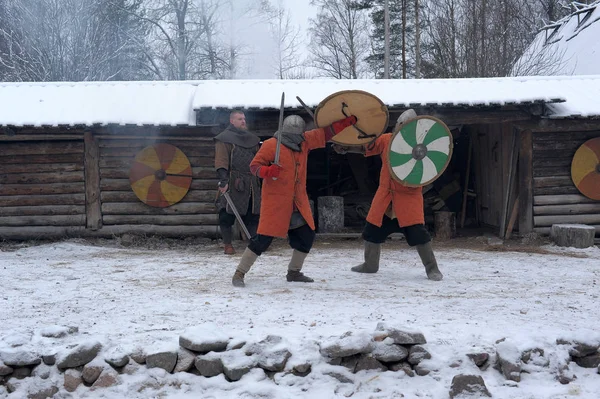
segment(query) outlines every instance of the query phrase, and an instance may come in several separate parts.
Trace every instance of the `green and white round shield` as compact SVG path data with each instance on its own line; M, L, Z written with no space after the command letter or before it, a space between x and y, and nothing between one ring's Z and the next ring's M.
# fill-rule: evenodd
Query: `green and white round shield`
M452 137L449 128L440 120L431 116L419 116L404 123L398 132L393 133L388 151L389 159L389 166L392 178L406 186L417 187L426 185L438 178L445 170L451 158L453 147Z

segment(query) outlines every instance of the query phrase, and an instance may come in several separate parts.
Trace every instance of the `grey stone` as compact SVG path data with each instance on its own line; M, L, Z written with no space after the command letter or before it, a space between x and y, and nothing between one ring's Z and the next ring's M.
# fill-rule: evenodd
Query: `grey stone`
M352 379L341 372L333 370L326 370L321 374L330 376L342 383L348 383L352 384L354 383L353 379Z
M473 361L478 367L480 367L484 366L489 359L489 354L485 352L480 352L482 353L475 353L467 354L467 357Z
M578 366L585 368L596 368L600 366L600 353L595 353L597 354L590 355L583 357L574 357L573 359Z
M113 356L106 358L105 357L105 362L111 366L115 368L121 368L123 367L129 363L129 356L124 354L123 354L119 356Z
M98 378L93 384L91 388L93 390L100 388L105 388L117 385L120 383L120 378L118 374L115 370L109 369L105 369Z
M426 344L427 342L424 336L421 332L407 331L388 326L385 323L379 322L376 327L375 333L379 335L383 334L384 336L392 338L395 344L404 345L422 344Z
M140 348L136 348L130 355L130 358L139 364L145 364L147 355L144 349Z
M58 387L51 383L41 384L42 385L33 384L27 396L28 399L41 399L52 398L59 391Z
M35 366L41 363L41 358L38 354L31 351L23 350L8 350L0 352L0 357L5 365L13 367Z
M176 351L163 351L149 354L146 358L146 366L149 368L161 368L165 370L170 373L173 371L176 364L178 355Z
M557 375L556 378L560 383L564 385L568 384L573 381L577 378L575 374L569 369L568 365L564 364L563 365L559 367L559 370Z
M432 371L428 369L430 368L425 367L420 364L418 364L414 366L414 370L416 374L420 376L425 376L427 375Z
M83 343L64 353L59 354L57 360L57 368L62 369L73 368L83 366L91 361L95 358L102 348L102 344L97 341L92 341Z
M201 355L196 357L195 363L195 367L203 377L213 377L223 373L223 364L220 357L209 354L205 355Z
M489 397L493 397L488 390L482 377L478 375L470 375L460 374L453 377L451 385L450 398L453 399L463 395L471 397L480 397L484 396Z
M388 344L384 342L375 342L373 351L372 352L373 357L378 360L384 362L398 362L403 360L408 357L409 351L404 347L399 345L393 344Z
M332 359L335 358L341 358L359 354L372 352L373 342L368 339L363 335L353 335L352 332L348 332L339 338L326 342L321 345L320 353L324 356Z
M532 358L539 357L543 357L544 355L544 350L540 348L535 348L528 350L524 351L521 357L522 362L526 363L530 362Z
M295 365L292 370L292 371L295 375L304 377L304 376L308 375L311 371L311 364L309 363L303 363L301 364Z
M354 373L360 357L360 355L352 355L354 356L350 356L342 358L340 364L338 365L345 367L350 371Z
M557 339L557 345L568 345L572 347L569 350L569 355L573 357L584 357L598 352L600 345L596 344L592 344L575 341L571 341L562 339Z
M264 339L260 341L255 343L247 344L244 348L244 353L249 356L251 355L258 354L262 353L264 350L268 350L269 348L279 344L283 341L283 337L273 335L269 335Z
M47 354L42 356L42 360L44 364L51 366L56 364L57 354L55 353L51 354Z
M361 355L356 366L355 371L356 372L367 370L374 370L387 371L387 367L373 357L369 354Z
M229 337L219 330L211 329L200 326L186 329L179 337L179 345L194 352L205 353L213 351L218 352L226 350L229 342ZM200 336L205 335L204 338Z
M74 392L83 382L82 374L80 370L74 369L67 369L64 374L64 387L67 392Z
M410 377L414 377L415 374L411 366L408 362L398 362L400 363L396 363L389 365L389 370L395 372L399 371L403 371L404 373Z
M518 349L511 343L505 341L497 345L497 366L507 380L518 382L520 382L521 365L520 358L521 355Z
M288 360L292 355L290 351L286 349L282 349L278 350L268 351L263 351L258 357L258 366L265 370L275 372L283 371Z
M51 367L47 365L43 364L41 364L33 368L31 375L35 377L38 377L44 380L49 378L51 373Z
M419 345L413 345L415 346L411 346L409 350L408 361L410 364L415 365L419 364L422 360L429 359L431 359L431 355L426 349Z
M4 376L9 375L13 372L13 368L4 364L0 359L0 376Z
M184 348L180 347L178 351L177 361L173 373L182 372L186 372L190 370L193 366L196 358L196 354Z
M332 365L338 366L342 364L343 358L327 358L325 359L327 364Z
M104 370L105 366L98 362L94 362L85 365L82 370L82 379L88 384L93 384L98 378Z
M12 377L19 379L23 379L29 377L31 374L31 368L27 367L16 367L13 372L11 376Z
M242 350L237 350L235 351L231 351L225 352L221 359L223 363L223 371L226 377L231 381L238 381L253 368L258 364L253 356L246 356Z
M342 231L344 227L344 200L342 196L320 196L317 201L318 203L318 229L320 233L338 233Z

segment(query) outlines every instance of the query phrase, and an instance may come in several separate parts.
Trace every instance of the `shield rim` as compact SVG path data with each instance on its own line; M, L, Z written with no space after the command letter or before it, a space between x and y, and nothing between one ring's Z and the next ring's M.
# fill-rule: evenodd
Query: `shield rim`
M366 95L374 98L385 109L386 119L384 126L381 132L377 133L375 137L368 141L366 140L363 142L356 144L349 144L341 142L335 140L335 134L330 141L340 145L355 145L357 146L370 144L380 136L385 133L389 126L390 119L390 115L389 110L386 104L377 96L372 93L362 90L357 90L353 89L351 90L342 90L331 94L321 101L314 111L314 118L313 118L316 128L323 128L317 123L318 113L328 101L337 96L344 93L357 93Z
M453 154L453 149L454 145L453 140L453 136L450 130L446 124L440 119L436 117L428 115L418 115L417 117L410 119L403 123L397 131L393 132L389 143L387 147L387 153L388 157L387 166L389 173L393 180L407 187L423 187L429 184L437 179L444 173L446 169L449 164ZM406 125L410 123L420 119L428 119L433 120L442 125L446 130L450 138L450 143L448 157L444 166L438 174L433 178L423 183L417 184L413 184L407 183L401 180L397 177L393 171L391 164L389 160L389 155L393 141L398 133L402 130L402 126Z

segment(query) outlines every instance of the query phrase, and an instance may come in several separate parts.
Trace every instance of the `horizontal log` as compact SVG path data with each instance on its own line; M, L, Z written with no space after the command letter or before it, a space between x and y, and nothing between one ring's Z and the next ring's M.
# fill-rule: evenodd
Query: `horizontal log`
M158 136L163 137L178 136L183 137L187 136L196 137L214 137L214 133L211 133L212 129L198 126L131 126L109 125L107 126L98 126L93 129L94 134L103 138L110 137L120 138L121 137L149 137Z
M22 206L0 207L0 216L26 216L49 215L80 215L85 214L85 206L79 205L42 205L38 206Z
M131 187L129 179L102 179L100 185L101 191L130 191ZM193 179L191 183L190 189L197 190L201 190L214 189L217 185L217 180L215 179L207 180L209 179Z
M182 215L187 214L191 215L200 214L212 214L216 213L216 209L214 203L207 202L205 203L178 203L164 208L152 207L138 201L137 203L102 203L102 214L105 215Z
M565 187L574 186L573 182L570 175L568 176L562 176L552 177L554 176L546 177L534 177L534 188L559 187Z
M580 194L579 190L573 185L572 186L550 187L538 188L534 188L534 196L551 195L559 195Z
M600 224L600 214L586 214L582 215L564 215L542 216L534 216L534 227L543 227L550 226L553 224L580 224L593 225Z
M560 151L556 150L558 151L533 151L533 156L534 160L539 159L548 159L553 160L561 158L568 158L572 160L572 158L576 151L575 150L571 151Z
M75 171L73 172L56 172L34 173L6 174L0 175L0 184L29 184L52 183L59 183L80 182L84 182L84 175L83 171Z
M534 151L555 151L574 152L586 141L578 140L574 140L569 138L561 140L553 141L533 141L533 147Z
M534 168L533 173L534 177L550 177L555 176L553 177L564 176L571 176L570 166L560 166L558 167L542 167Z
M101 178L118 179L129 179L130 168L102 168L100 171ZM216 174L214 167L192 167L192 177L195 179L208 179L215 178Z
M126 157L135 158L136 155L146 147L141 146L136 147L130 147L108 148L100 148L100 156L104 158L117 157ZM180 147L180 150L188 157L213 157L214 159L215 151L214 146L206 146L202 147L185 147L187 148Z
M167 226L145 225L116 225L114 226L104 226L100 229L95 231L87 229L83 226L46 226L24 227L0 227L0 238L7 240L57 239L75 237L82 237L113 238L125 234L136 234L148 236L156 235L157 236L179 238L177 237L194 236L215 238L218 234L218 225L190 226Z
M572 156L565 157L545 158L535 157L534 153L533 166L535 171L536 168L553 167L566 167L570 170L572 162Z
M534 133L533 138L534 142L552 141L573 140L586 141L592 138L600 137L600 131L570 131L566 132L562 132L540 133ZM599 130L600 130L600 125L597 125Z
M546 195L534 196L534 205L558 205L569 204L592 203L598 203L598 201L591 199L580 194L573 194L571 195Z
M101 202L104 203L115 202L119 203L140 202L139 198L135 194L132 190L128 191L105 191L101 192ZM199 202L214 202L217 194L217 189L212 190L190 190L180 202L182 203Z
M587 204L578 204L558 205L554 205L534 206L534 215L561 215L584 214L591 214L596 213L600 214L600 201L597 201L597 203Z
M170 225L193 225L214 224L218 224L218 214L202 214L200 215L103 215L103 224L108 225L139 224Z
M60 154L74 154L83 153L84 150L83 141L53 142L55 141L45 141L43 142L4 142L0 143L0 152L5 156L41 155Z
M144 148L159 143L165 143L179 147L182 151L186 148L191 147L214 147L215 145L214 139L209 137L185 138L172 139L161 137L142 137L144 138L128 139L103 139L99 140L99 146L101 149L120 148Z
M85 205L85 194L81 193L75 194L40 195L24 195L4 196L0 196L0 207L23 206L65 205Z
M135 159L135 156L128 157L101 157L99 163L100 168L131 168L132 165ZM214 155L209 157L187 157L192 167L214 167Z
M0 185L0 196L17 195L29 195L52 194L68 194L83 193L85 189L85 186L83 182L74 182L70 183L60 183L38 184L4 184Z
M10 216L0 217L0 226L74 226L85 225L86 219L86 215L57 215L43 216L38 215L34 216Z
M4 174L35 173L50 172L55 172L59 173L64 172L83 171L84 169L83 163L67 163L45 164L9 164L1 166L1 172Z
M537 234L545 235L549 236L551 232L551 226L549 227L540 227L534 228L534 232L539 233ZM596 225L590 225L596 229L596 231L595 236L600 238L600 224Z
M62 135L50 134L46 135L42 134L33 134L29 135L19 134L13 136L9 136L0 134L0 141L8 141L12 142L21 141L60 141L79 140L83 140L83 132L80 134L68 134Z
M12 155L6 156L0 150L0 165L11 164L48 164L71 163L83 164L83 153L71 154L55 154L33 155L28 155L16 157Z

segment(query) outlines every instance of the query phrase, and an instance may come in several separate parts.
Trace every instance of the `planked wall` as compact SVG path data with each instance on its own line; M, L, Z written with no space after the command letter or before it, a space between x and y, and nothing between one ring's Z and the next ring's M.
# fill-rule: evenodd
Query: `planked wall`
M596 227L596 236L600 236L600 201L590 199L580 194L571 179L571 163L576 150L586 141L592 138L600 137L600 131L588 131L584 132L533 132L533 202L534 230L540 233L549 234L551 225L560 223L573 224L586 224Z

